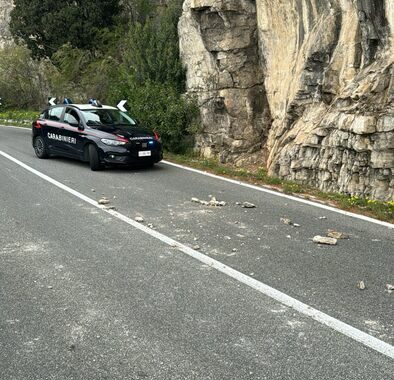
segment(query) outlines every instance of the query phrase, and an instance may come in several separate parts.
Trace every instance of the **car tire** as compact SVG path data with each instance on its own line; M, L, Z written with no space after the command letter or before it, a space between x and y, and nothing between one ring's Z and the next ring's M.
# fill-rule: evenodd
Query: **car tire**
M34 140L34 150L37 157L41 159L49 158L48 149L44 139L40 136L36 136Z
M103 169L103 165L101 164L98 151L96 147L92 144L91 143L88 147L89 158L89 162L91 170L93 171L97 171Z

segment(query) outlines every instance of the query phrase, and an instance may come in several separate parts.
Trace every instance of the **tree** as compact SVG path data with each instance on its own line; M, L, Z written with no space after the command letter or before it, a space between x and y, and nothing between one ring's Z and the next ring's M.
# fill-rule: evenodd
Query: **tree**
M9 108L19 108L23 109L34 108L38 108L45 104L45 100L48 95L48 85L44 72L50 68L51 64L45 61L38 62L32 59L29 50L23 46L8 46L0 51L0 92L2 99L3 105Z
M10 29L13 36L17 39L23 40L36 58L46 57L50 57L63 45L67 43L76 48L88 50L93 50L98 47L99 43L97 36L101 30L113 26L120 11L119 0L64 0L60 1L48 0L14 0L15 6L11 13Z
M132 72L138 84L142 84L147 81L151 81L159 83L167 83L176 87L179 92L183 92L185 85L185 71L180 59L178 31L177 26L181 10L181 4L180 0L168 0L167 6L157 9L155 16L147 19L144 23L136 22L131 25L130 30L126 38L123 57L124 65L128 72Z

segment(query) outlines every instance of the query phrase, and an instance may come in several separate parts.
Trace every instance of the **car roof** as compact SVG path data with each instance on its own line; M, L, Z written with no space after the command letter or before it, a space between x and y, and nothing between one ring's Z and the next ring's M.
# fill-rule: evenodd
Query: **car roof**
M115 107L110 106L106 105L102 105L101 107L94 106L90 104L71 104L71 106L73 106L81 110L85 110L100 109L108 109L117 110L117 108Z
M117 110L118 108L112 106L104 105L103 105L99 107L89 104L61 104L50 107L50 108L61 107L65 107L67 106L77 108L80 110L95 110L104 109Z

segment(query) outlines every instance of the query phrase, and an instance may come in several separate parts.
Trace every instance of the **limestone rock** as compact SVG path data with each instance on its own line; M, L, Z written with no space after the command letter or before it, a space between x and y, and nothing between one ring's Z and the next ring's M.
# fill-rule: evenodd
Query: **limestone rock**
M328 237L336 239L349 239L349 235L345 233L333 230L329 229L331 230L328 230L327 235Z
M365 282L364 281L360 281L357 283L357 287L361 290L365 290L366 288Z
M99 205L108 205L110 203L109 199L105 198L107 197L103 197L99 199L98 202Z
M324 191L333 191L391 201L394 197L394 133L394 6L392 0L275 0L185 0L181 19L179 23L181 55L187 69L187 85L189 93L196 94L199 100L203 130L197 139L196 149L204 156L216 157L222 162L230 162L237 165L250 164L266 165L271 175L318 187Z
M239 164L246 162L263 162L264 158L261 153L267 139L270 113L263 84L264 78L259 58L258 46L256 6L252 0L185 0L183 7L183 14L179 23L180 46L182 58L187 70L187 85L189 93L197 95L200 106L202 123L205 130L197 137L197 147L205 157L217 157L222 162L235 162Z
M5 45L10 43L12 40L11 34L9 30L10 15L11 11L13 8L13 0L0 0L0 48L4 47Z
M313 242L318 243L316 244L332 245L336 245L337 243L337 239L329 237L325 237L317 235L313 238Z
M248 202L243 202L242 205L243 208L256 208L256 205L252 203Z

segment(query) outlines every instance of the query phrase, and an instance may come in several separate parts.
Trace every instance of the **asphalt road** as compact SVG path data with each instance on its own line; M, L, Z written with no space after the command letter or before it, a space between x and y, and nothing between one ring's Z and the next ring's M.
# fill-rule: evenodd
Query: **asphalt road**
M394 367L393 360L225 275L53 185L0 155L0 379L328 379L393 379ZM239 186L161 163L150 170L111 169L92 173L86 164L58 158L39 160L34 156L29 131L0 127L0 150L92 199L106 195L120 213L133 219L139 215L157 231L191 247L199 245L201 252L312 307L392 345L394 341L393 320L393 295L385 291L385 285L394 282L394 229ZM312 236L326 234L328 228L347 233L350 238L330 247L319 246L311 241ZM209 200L209 194L227 202L226 207L214 208L191 202L192 197ZM246 201L256 204L256 209L244 209L235 203ZM279 218L288 218L299 224L298 228L283 224ZM368 288L362 292L355 286L361 279Z

